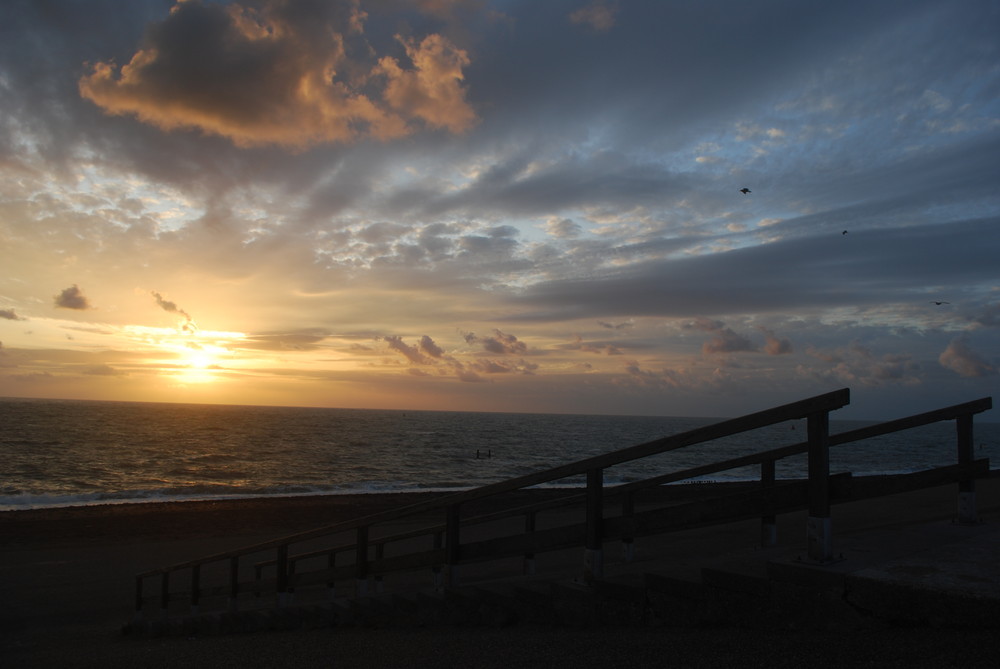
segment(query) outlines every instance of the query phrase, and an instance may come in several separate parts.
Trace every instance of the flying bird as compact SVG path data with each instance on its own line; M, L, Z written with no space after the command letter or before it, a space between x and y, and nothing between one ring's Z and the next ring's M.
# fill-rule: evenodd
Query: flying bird
M847 230L843 230L841 234L844 235L848 234L848 231Z
M749 192L753 192L749 189L744 187L738 191L742 193L745 195L751 193Z
M938 306L946 304L950 304L950 302L944 301L932 301L930 302Z

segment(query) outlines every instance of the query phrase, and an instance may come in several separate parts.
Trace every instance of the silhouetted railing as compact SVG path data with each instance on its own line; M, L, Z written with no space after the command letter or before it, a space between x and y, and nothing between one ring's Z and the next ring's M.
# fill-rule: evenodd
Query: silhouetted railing
M366 595L372 581L377 589L383 574L430 569L438 585L456 585L461 565L521 556L527 573L533 570L535 554L582 546L584 579L600 578L603 573L603 544L609 540L622 540L629 556L634 538L698 526L761 517L763 544L775 542L775 514L807 508L808 559L820 564L832 560L831 504L959 482L959 522L976 522L975 479L989 474L988 460L973 460L973 416L993 407L988 398L835 435L829 435L829 412L849 404L849 390L841 390L542 471L235 550L151 570L136 576L135 612L140 619L147 604L157 600L165 616L172 601L189 600L192 610L197 612L204 597L225 598L231 610L236 610L241 597L275 593L279 607L289 602L296 587L327 585L332 596L335 584L353 579L357 595ZM957 420L957 464L865 483L846 474L830 475L829 447L943 421ZM603 473L608 467L787 421L807 418L806 442L666 474L604 489ZM760 465L760 484L748 490L704 500L636 511L636 495L644 490L749 465ZM462 510L476 501L575 476L586 476L585 492L462 519ZM774 465L779 459L808 453L808 479L776 482ZM479 524L517 517L523 518L523 529L512 534L468 539L464 533ZM582 509L583 521L541 529L535 521L543 510L574 505ZM436 523L401 532L385 531L387 525L405 521L411 524L428 515L439 518ZM606 516L606 500L621 499L621 515ZM149 579L159 579L159 596L147 597L143 588ZM387 556L387 545L408 546ZM346 555L351 562L337 565L338 557ZM177 587L177 575L189 576ZM212 569L211 582L202 572ZM351 538L330 544L346 534ZM253 566L253 578L245 576Z

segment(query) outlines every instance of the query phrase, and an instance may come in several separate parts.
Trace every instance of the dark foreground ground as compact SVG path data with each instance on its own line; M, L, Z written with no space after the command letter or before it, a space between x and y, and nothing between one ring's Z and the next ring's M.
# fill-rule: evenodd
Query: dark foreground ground
M445 668L586 667L991 667L1000 665L1000 633L990 630L912 628L825 632L704 628L585 629L529 626L460 628L392 629L341 628L208 637L145 639L125 637L118 631L131 614L133 574L147 569L280 536L424 498L416 495L350 496L112 506L0 513L0 667L343 667L441 667ZM908 500L845 512L873 522L905 521L913 515L925 516L954 494L950 491L930 490ZM725 531L704 530L709 534L687 533L671 548L675 554L729 536ZM984 495L983 514L992 523L998 506ZM709 494L709 487L689 486L686 494Z

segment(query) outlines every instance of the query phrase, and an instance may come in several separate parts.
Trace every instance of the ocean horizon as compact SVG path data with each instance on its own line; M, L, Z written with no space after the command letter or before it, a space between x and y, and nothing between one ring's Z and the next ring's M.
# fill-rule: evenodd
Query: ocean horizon
M708 425L726 418L361 409L0 398L0 510L148 502L309 495L460 491L531 473ZM831 471L870 475L915 471L956 462L954 423L950 421L834 448L831 452ZM604 482L609 486L804 441L805 420L791 421L606 469ZM1000 458L1000 423L975 422L976 457ZM723 471L692 482L758 480L758 466ZM804 455L778 461L778 478L797 478L806 475ZM830 419L833 435L876 422ZM540 487L576 487L584 484L579 476Z

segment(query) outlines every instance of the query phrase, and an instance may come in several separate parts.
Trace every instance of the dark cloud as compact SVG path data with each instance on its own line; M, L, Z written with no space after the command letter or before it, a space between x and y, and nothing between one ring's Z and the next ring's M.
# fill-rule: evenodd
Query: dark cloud
M154 291L149 292L155 299L157 304L165 311L178 314L184 318L184 322L182 325L182 330L193 332L197 330L197 327L190 315L182 309L179 308L174 302L164 299L161 294Z
M239 146L275 144L303 148L314 143L350 142L362 137L385 139L411 134L415 120L429 127L459 132L467 130L477 118L465 98L462 69L469 65L468 55L438 33L419 38L396 36L406 57L378 53L364 37L366 14L354 3L310 7L317 11L310 16L298 10L306 3L264 2L255 8L234 3L226 5L191 0L176 4L166 18L148 26L143 43L127 64L118 67L113 61L98 61L80 81L80 94L113 115L129 114L162 129L193 128L230 139Z
M913 302L931 287L960 291L966 286L991 281L995 274L995 259L1000 256L1000 235L995 234L1000 217L868 231L851 235L781 239L765 244L728 251L638 263L626 269L612 269L580 279L558 279L537 283L511 299L524 310L518 319L573 319L590 316L638 314L656 316L682 316L800 310L863 305L888 301ZM947 247L950 253L942 255L941 250Z
M431 337L425 335L421 337L419 345L420 351L429 356L436 359L441 359L444 355L444 351L435 343Z
M386 342L390 349L396 351L402 355L413 364L428 364L427 360L421 353L418 347L409 345L404 342L400 336L388 335L381 338Z
M55 307L77 310L86 310L92 308L88 300L76 284L66 289L54 297Z
M0 309L0 319L12 320L17 321L23 321L29 319L17 315L14 309Z
M479 343L485 351L494 354L524 354L527 350L527 345L515 336L495 329L494 336L478 337L471 333L464 336L467 343Z

